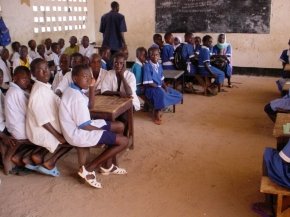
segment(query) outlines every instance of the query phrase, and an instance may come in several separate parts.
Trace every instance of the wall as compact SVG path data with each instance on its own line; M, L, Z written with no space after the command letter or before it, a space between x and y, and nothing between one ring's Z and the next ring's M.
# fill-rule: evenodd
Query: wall
M53 41L57 41L61 37L66 40L66 46L68 46L68 40L70 36L74 35L80 38L84 35L88 35L91 41L95 41L95 26L94 22L95 18L94 11L94 0L87 0L88 10L88 17L87 28L84 30L69 31L42 33L34 34L34 24L33 19L32 6L34 1L40 2L40 1L44 2L48 0L30 0L31 6L24 4L20 4L21 0L0 0L0 4L2 9L2 16L4 20L10 31L10 34L12 38L12 41L18 41L22 44L27 45L27 42L31 39L35 39L37 43L42 42L45 38L50 37Z
M248 67L271 68L280 68L281 64L279 61L279 57L282 50L288 48L287 44L290 37L290 12L290 0L272 0L270 30L270 34L227 34L227 40L233 45L233 63L235 66ZM149 47L152 43L152 36L155 31L155 0L119 0L120 6L120 13L125 15L128 31L125 35L129 50L131 60L135 60L135 49L139 46ZM96 40L98 44L101 44L102 36L99 32L100 19L102 15L110 10L110 5L111 1L107 0L99 0L95 2L95 18ZM195 33L195 35L203 36L206 33ZM218 34L211 34L215 40Z

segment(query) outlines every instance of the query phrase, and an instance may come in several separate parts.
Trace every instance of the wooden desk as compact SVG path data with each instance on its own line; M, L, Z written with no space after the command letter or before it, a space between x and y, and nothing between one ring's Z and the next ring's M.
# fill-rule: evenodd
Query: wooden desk
M279 151L285 146L288 141L290 137L290 134L284 134L283 131L283 125L289 123L290 123L290 114L288 113L277 113L276 121L274 127L273 132L273 136L276 138L277 142L277 150L279 150Z
M184 92L184 71L180 70L165 70L164 69L163 74L165 78L173 81L173 88L176 89L176 82L182 75L182 95ZM173 105L173 111L175 114L175 105ZM183 103L183 97L181 103L182 105Z
M134 133L133 112L133 108L132 99L128 98L121 98L117 96L110 96L96 95L95 98L95 103L94 108L90 110L91 115L95 118L98 118L107 120L111 121L115 121L117 117L126 112L127 112L128 116L128 129L129 147L130 149L134 149Z

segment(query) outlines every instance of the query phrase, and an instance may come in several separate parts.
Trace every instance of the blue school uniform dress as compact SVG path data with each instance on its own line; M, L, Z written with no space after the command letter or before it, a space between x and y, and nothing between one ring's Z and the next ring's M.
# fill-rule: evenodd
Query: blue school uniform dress
M183 46L182 48L182 52L181 54L183 59L186 60L187 68L187 72L190 74L194 75L197 71L197 67L192 64L190 60L190 58L193 58L194 56L194 49L192 44L188 44L187 42L184 42L182 46Z
M107 64L105 60L101 59L101 68L107 70Z
M158 87L153 87L147 86L145 89L145 96L150 100L154 107L154 109L159 110L169 106L172 105L180 103L182 99L182 94L175 90L169 87L167 87L167 92L162 88L162 84L164 79L162 66L159 63L155 64L150 61L144 65L144 69L143 84L151 84L155 83Z
M209 74L205 66L205 63L208 62L209 64L209 66L213 74L216 75L215 83L218 84L223 84L225 76L223 71L222 71L215 67L210 65L210 50L208 47L204 46L202 46L200 50L198 61L198 65L199 73L203 76L208 76Z
M289 140L285 147L279 152L276 149L272 148L266 148L264 152L264 160L267 167L267 170L269 178L274 182L280 185L285 187L290 188L290 140Z
M162 65L163 69L166 70L172 70L176 69L173 63L174 57L174 47L172 45L168 44L164 44L161 55Z
M284 96L284 97L273 100L270 103L271 108L274 112L275 111L279 110L277 109L290 110L290 98L288 94Z
M231 59L232 53L232 49L230 44L226 44L226 46L222 48L217 45L214 46L212 50L212 55L225 55L228 59L229 60ZM226 64L225 71L227 77L231 77L232 73L232 66L230 62Z
M289 64L290 60L290 49L286 49L288 50L283 50L283 51L280 57L280 60L282 63ZM289 74L288 77L284 70L283 69L282 76L284 78L289 77Z
M143 64L138 60L140 59L136 59L136 60L131 70L134 75L135 75L136 81L136 93L138 96L142 94L141 90L141 86L143 79Z

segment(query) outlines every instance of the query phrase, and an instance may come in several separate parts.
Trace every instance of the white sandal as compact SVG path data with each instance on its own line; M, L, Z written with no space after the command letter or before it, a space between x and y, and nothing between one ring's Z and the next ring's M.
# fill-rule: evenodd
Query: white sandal
M113 164L112 164L110 168L108 169L106 169L102 167L100 167L100 173L103 175L108 175L112 174L119 175L123 175L127 174L127 173L126 169L120 168L117 166Z
M85 167L83 166L81 167L82 171L81 173L79 170L78 175L84 179L85 179L86 182L93 187L98 188L102 188L102 187L101 183L96 180L96 176L95 171L91 172L87 171ZM93 175L94 177L94 179L88 179L87 176L89 175Z

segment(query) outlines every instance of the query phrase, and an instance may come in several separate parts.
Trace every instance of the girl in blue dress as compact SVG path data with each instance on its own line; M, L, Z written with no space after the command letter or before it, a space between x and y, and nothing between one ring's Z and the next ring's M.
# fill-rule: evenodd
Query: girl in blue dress
M230 44L226 42L226 37L224 33L218 35L218 43L213 47L212 52L212 57L210 58L214 59L220 63L220 67L219 65L218 68L225 72L225 77L226 77L228 81L228 87L232 87L231 83L232 67L231 63L232 49Z
M137 84L136 91L137 95L139 96L143 94L141 86L142 86L143 76L143 65L145 64L147 57L147 52L146 48L142 47L138 47L136 50L136 59L134 65L133 65L131 70L135 76L136 80L136 86Z
M181 102L182 98L182 94L175 90L165 85L162 66L158 62L159 57L160 59L159 48L152 47L148 50L149 56L149 62L144 65L143 83L145 86L145 95L149 101L153 104L154 110L154 123L160 126L161 122L161 110L171 105L177 104Z
M172 33L166 33L164 37L165 41L165 43L162 50L161 56L163 69L166 70L174 70L176 69L173 62L174 60L174 49L173 45L174 39Z

